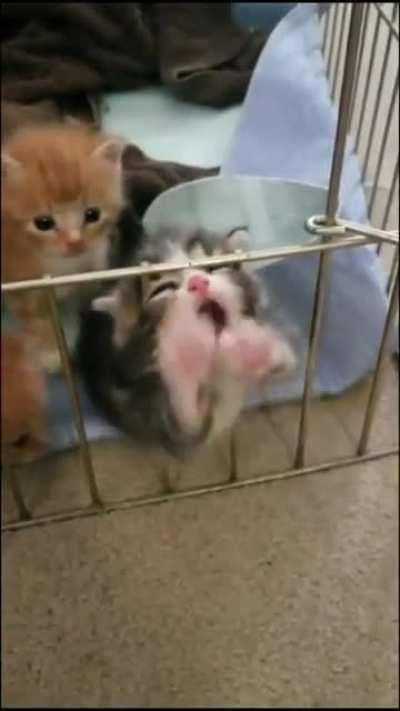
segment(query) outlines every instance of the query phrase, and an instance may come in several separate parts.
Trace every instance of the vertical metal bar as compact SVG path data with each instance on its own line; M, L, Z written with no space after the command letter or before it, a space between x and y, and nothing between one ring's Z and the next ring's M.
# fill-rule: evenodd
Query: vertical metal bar
M336 37L338 21L338 16L340 3L335 3L333 19L333 27L331 35L331 40L329 52L328 65L328 71L327 71L330 82L332 77L331 73L333 58L334 49Z
M399 74L398 72L393 88L389 108L383 132L382 139L377 164L373 185L369 202L368 212L368 216L371 217L377 191L387 143L392 120L399 88ZM370 151L368 150L366 155L362 177L363 182L364 181L366 169Z
M339 73L339 68L342 54L342 50L344 38L344 34L345 26L347 15L348 7L349 7L347 3L341 3L342 7L342 14L340 26L339 37L339 43L337 53L335 66L334 71L333 85L332 92L332 98L336 97L336 92L337 84Z
M350 108L350 100L354 83L358 44L361 30L362 4L353 4L349 30L339 109L338 119L329 184L327 203L327 222L329 226L334 225L339 196L340 181L345 151ZM327 290L327 283L329 264L329 256L327 252L320 255L311 324L303 394L296 453L294 467L299 468L304 466L307 440L311 391L321 328L324 306Z
M18 472L18 467L14 465L8 465L7 470L9 475L9 479L11 491L17 508L18 514L20 520L25 520L33 518L26 504L22 492L19 481Z
M382 377L382 367L389 345L389 340L393 332L392 327L397 307L397 302L398 292L396 283L398 279L398 247L396 265L391 292L389 298L389 304L382 335L376 365L370 391L363 424L360 438L357 450L357 455L362 456L366 451L372 424L380 389Z
M395 107L398 100L399 86L399 74L397 71L397 77L393 89L388 112L386 117L385 126L383 132L381 146L379 152L378 160L375 173L374 180L368 206L368 216L370 219L374 208L376 195L379 185L379 179L381 175L383 162L394 112ZM368 153L364 165L362 180L364 180L368 157L369 157L369 152Z
M362 171L362 181L364 181L368 166L376 125L385 79L386 72L393 36L390 32L386 46L378 83L374 107L367 141L366 150ZM396 91L396 84L398 88L398 73L392 96L393 108L389 109L389 115L393 110ZM387 138L384 132L383 137Z
M387 202L384 215L382 222L382 229L386 230L388 225L390 214L391 209L393 201L395 190L399 175L399 155L398 155L392 179L390 188Z
M356 77L354 87L352 94L350 114L350 125L352 125L354 116L356 97L358 93L359 82L361 73L361 68L366 44L365 40L368 27L368 22L372 3L364 3L363 24L361 37L359 45L358 57L357 62L357 66L355 74Z
M396 278L396 272L398 275L399 263L399 251L397 248L393 257L390 272L387 283L386 288L386 294L390 294L394 286Z
M98 505L102 504L97 484L90 451L87 439L82 413L79 392L70 362L64 330L60 321L56 299L53 287L47 287L46 290L48 296L52 321L61 358L63 370L71 402L74 420L79 440L79 449L93 504Z
M352 4L352 11L348 39L344 71L338 116L337 130L335 140L334 153L332 162L327 203L327 223L329 227L335 224L335 217L338 205L341 174L345 152L350 110L350 100L352 93L355 75L355 67L357 56L357 51L361 28L361 21L363 9L363 4Z
M313 310L312 318L310 328L309 341L302 402L298 435L297 446L294 461L294 468L302 468L305 464L306 446L307 442L311 391L316 362L316 358L318 347L327 288L327 280L329 264L328 253L322 253L319 258L317 279L316 283Z
M229 434L229 451L230 449L229 455L230 469L229 482L237 481L238 477L237 454L237 449L236 444L234 427L232 427Z
M381 18L379 14L377 16L374 32L372 43L372 48L368 67L360 113L360 119L355 140L356 149L358 150L360 141L363 124L366 112L366 108L371 82L372 71L375 60L378 41L379 30L381 25Z
M161 469L160 473L160 477L162 488L164 494L168 495L174 492L174 490L172 482L173 478L170 474L170 465L168 461L165 466Z
M322 52L324 56L326 51L327 41L331 18L332 16L332 4L330 4L329 8L326 10L324 18L325 23L324 28L323 38L322 45Z
M383 218L381 224L381 228L384 230L387 230L391 210L393 202L396 186L398 180L399 174L399 155L398 155L390 186L389 193L387 201ZM382 242L380 242L377 247L376 251L378 255L381 253L382 247Z

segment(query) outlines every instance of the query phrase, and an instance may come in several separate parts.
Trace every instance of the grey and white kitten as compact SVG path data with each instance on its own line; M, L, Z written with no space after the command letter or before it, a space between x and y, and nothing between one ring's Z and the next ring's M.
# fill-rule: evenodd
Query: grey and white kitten
M292 348L280 329L273 326L268 317L268 302L264 289L256 276L244 265L226 266L206 270L190 268L138 278L126 278L110 291L94 301L90 310L83 315L77 351L77 362L90 398L108 420L140 442L162 446L172 454L180 455L215 437L232 425L240 412L249 390L274 372L287 373L293 369L296 359ZM148 239L135 263L154 264L162 262L181 263L214 255L228 254L243 248L248 235L242 229L223 237L201 233L183 236L175 232Z

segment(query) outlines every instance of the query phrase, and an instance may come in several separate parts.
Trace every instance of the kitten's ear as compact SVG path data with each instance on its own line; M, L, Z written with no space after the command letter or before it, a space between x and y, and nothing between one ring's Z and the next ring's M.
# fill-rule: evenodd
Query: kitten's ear
M109 166L119 167L122 159L122 155L126 145L122 140L112 138L105 141L92 152L91 157L97 160L105 161L111 165Z
M11 157L6 151L2 151L1 158L1 178L8 181L10 180L14 181L18 180L22 177L23 173L23 168L20 162Z

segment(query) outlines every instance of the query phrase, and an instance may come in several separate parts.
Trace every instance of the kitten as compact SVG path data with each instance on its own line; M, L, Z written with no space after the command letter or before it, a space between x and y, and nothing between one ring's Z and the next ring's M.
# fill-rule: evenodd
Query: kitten
M2 147L2 197L1 201L2 281L16 281L39 277L46 275L59 276L106 268L110 238L124 205L121 162L124 145L120 140L91 130L84 125L52 124L20 129ZM8 293L7 303L27 335L41 350L43 363L51 370L59 366L58 354L49 317L47 297L43 291ZM83 297L86 292L84 287L77 285L57 290L57 294L63 299Z
M294 352L282 332L267 321L268 305L263 289L256 276L242 265L206 270L190 269L136 279L124 279L115 289L93 302L92 309L83 315L77 353L77 361L91 399L111 422L141 442L163 446L172 454L179 455L215 437L232 425L239 413L250 390L273 372L289 373L295 366ZM236 251L243 243L244 233L240 230L222 239L200 233L184 239L162 237L151 241L141 255L140 263L177 262Z
M34 357L21 336L13 333L4 333L1 339L1 431L2 461L8 463L27 462L44 453L47 445L47 430L44 416L45 384L42 371L35 363Z

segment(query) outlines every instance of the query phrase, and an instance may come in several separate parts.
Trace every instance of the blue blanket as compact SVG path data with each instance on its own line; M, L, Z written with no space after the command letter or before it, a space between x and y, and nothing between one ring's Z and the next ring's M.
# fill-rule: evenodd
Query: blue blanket
M330 99L321 49L321 35L316 3L300 4L289 13L274 30L258 62L229 155L222 168L222 174L250 174L311 183L327 188L337 119L337 112ZM384 290L384 280L380 263L373 248L367 247L334 254L332 258L329 293L321 340L321 348L314 385L314 394L338 394L370 372L374 366L387 305ZM301 329L302 343L306 346L311 316L317 264L317 258L302 258L273 264L264 271L268 285L293 321ZM340 212L342 217L364 223L367 211L358 162L350 139L347 145L340 195ZM299 398L304 384L301 373L292 383L270 387L267 394L260 394L258 399L272 401Z
M258 62L232 142L222 169L222 174L252 174L327 186L337 114L330 100L321 51L321 34L315 4L299 4L275 28ZM314 389L315 394L338 394L370 372L374 365L386 308L383 279L379 263L372 249L364 248L335 254L332 258L329 295ZM264 273L269 289L273 291L289 317L299 328L303 354L307 341L316 275L316 258L302 258L279 262L265 268ZM76 440L66 393L60 379L54 378L48 387L51 434L54 450L71 446ZM341 194L341 215L356 221L365 221L366 207L357 159L349 142L344 167ZM258 393L253 402L279 401L299 398L302 392L304 359L297 375L292 381L270 387L267 393ZM88 439L98 439L115 436L116 432L95 413L82 392Z

